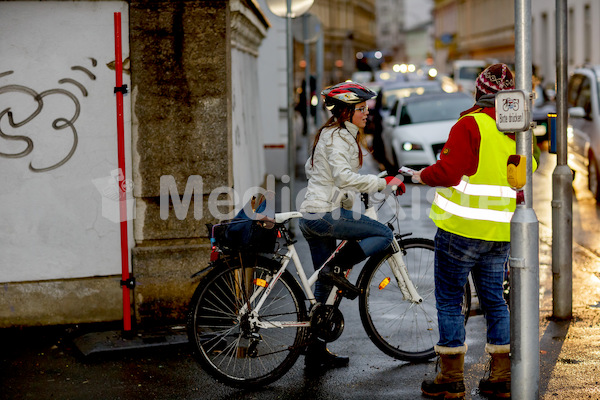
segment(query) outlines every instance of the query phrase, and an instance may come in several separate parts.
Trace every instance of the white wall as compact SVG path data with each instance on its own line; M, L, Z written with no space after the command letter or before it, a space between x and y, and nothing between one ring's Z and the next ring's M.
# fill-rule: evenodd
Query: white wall
M259 5L271 24L266 37L262 42L259 50L258 65L258 84L260 89L256 95L262 106L261 112L265 150L266 172L280 178L288 173L288 153L287 146L288 138L287 115L287 77L286 54L286 32L285 19L276 16L269 11L265 0L258 0Z
M128 56L128 8L126 2L0 2L0 132L0 278L0 282L33 281L119 274L121 269L119 224L107 218L117 203L114 199L114 186L109 185L112 171L117 168L116 110L114 93L115 73L106 65L114 60L114 11L122 12L123 58ZM130 143L130 97L125 95L125 113L126 143ZM123 82L129 84L129 78L126 74Z
M232 147L234 186L235 191L241 196L250 188L263 185L265 175L265 159L263 147L263 128L261 118L261 111L262 105L259 99L260 87L256 79L257 73L257 60L255 56L232 48L232 139ZM237 208L241 208L245 203L240 203ZM245 202L241 197L240 202Z
M567 4L567 15L571 9L572 15L567 17L568 51L568 66L569 72L586 63L600 64L600 45L598 41L600 37L600 2L596 0L569 0ZM555 82L556 78L556 4L555 0L533 0L532 7L533 27L532 31L533 43L533 62L539 69L539 73L545 78L545 82ZM589 32L586 32L586 4L588 7L588 25Z

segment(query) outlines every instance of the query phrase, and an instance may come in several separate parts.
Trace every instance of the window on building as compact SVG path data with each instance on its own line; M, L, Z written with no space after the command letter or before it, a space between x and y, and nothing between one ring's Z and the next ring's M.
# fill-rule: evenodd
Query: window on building
M550 76L549 70L549 66L553 65L550 59L551 50L547 48L549 42L548 38L550 37L548 22L548 13L542 13L541 18L541 27L540 38L543 42L541 44L541 48L543 56L542 60L544 61L544 65L542 67L544 76Z
M584 38L583 36L584 44L584 59L586 63L591 62L592 44L592 35L591 14L590 5L586 4L584 8Z
M568 23L567 21L568 27L568 56L569 64L573 65L575 57L574 58L575 48L575 24L574 11L572 7L568 11Z

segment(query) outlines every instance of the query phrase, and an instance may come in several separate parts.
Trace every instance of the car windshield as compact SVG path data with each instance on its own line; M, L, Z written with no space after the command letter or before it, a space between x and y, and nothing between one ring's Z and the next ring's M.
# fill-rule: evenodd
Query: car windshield
M459 79L464 80L471 80L475 81L476 79L479 75L485 68L481 66L470 66L468 67L461 67L459 71Z
M420 95L432 93L443 93L442 85L436 83L434 84L426 84L418 86L404 87L393 89L384 90L383 95L383 104L385 108L394 104L395 100L402 98L409 97L415 95Z
M399 125L423 123L447 120L457 120L462 112L473 106L473 100L468 96L451 96L447 97L438 97L421 101L407 103L402 108L399 120Z

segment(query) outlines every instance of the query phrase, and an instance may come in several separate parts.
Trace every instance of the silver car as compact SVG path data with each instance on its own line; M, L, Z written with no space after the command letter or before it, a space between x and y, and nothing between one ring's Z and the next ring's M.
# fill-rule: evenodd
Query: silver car
M576 69L569 81L567 99L569 110L569 124L567 132L568 148L569 152L568 164L575 173L580 173L587 177L589 188L595 198L600 201L600 95L600 65Z
M442 93L407 97L397 100L389 115L385 118L382 137L384 145L386 158L394 167L405 166L418 169L434 164L437 160L447 139L451 128L457 121L461 113L474 105L473 97L461 92L453 93Z

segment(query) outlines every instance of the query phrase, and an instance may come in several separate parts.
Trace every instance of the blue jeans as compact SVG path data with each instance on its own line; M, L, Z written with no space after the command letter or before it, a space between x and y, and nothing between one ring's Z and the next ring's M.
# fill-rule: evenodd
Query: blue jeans
M359 213L344 209L337 209L327 213L307 213L306 218L300 219L299 226L309 245L314 268L319 269L336 248L336 240L357 240L364 254L368 257L386 249L391 243L393 239L393 232L386 226L379 222ZM324 302L331 289L331 286L325 286L318 282L315 286L315 297L317 301Z
M481 308L485 316L487 328L487 343L498 345L510 344L510 319L508 307L503 296L503 284L510 248L510 242L496 242L472 239L457 235L438 229L435 240L435 286L436 304L440 337L438 345L448 347L458 347L464 345L465 337L464 316L462 310L462 304L464 287L471 272L479 298Z

